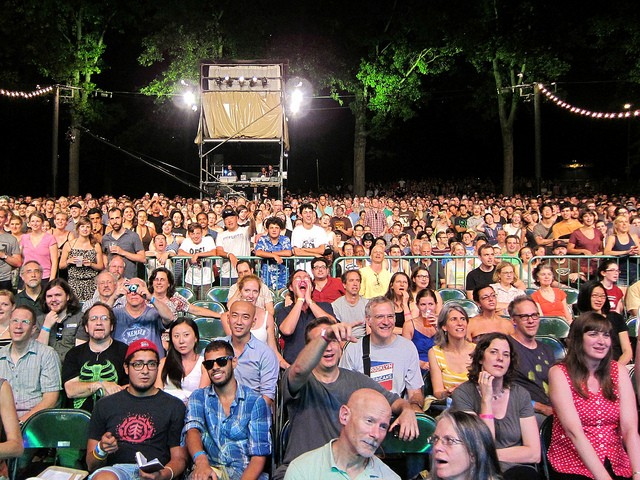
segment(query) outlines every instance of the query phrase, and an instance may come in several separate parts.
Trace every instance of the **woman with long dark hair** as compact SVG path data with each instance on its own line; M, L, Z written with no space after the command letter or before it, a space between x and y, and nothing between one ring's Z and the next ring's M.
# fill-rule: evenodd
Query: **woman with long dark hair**
M575 480L591 478L606 480L636 478L640 475L640 439L638 432L637 405L631 381L625 369L612 359L611 339L614 334L610 322L599 313L593 311L581 314L572 325L567 339L568 351L563 361L549 370L549 394L554 410L552 434L548 457L553 470L550 477L554 480Z
M389 287L385 297L392 301L394 306L395 319L395 324L394 333L401 335L404 322L418 315L418 312L411 289L411 281L408 275L402 272L398 272L393 274L389 283Z
M197 325L193 320L187 317L180 317L172 323L169 332L170 341L166 357L160 361L158 374L156 382L157 387L187 403L189 397L194 390L208 386L210 382L209 376L202 363L203 357L197 353L197 346L200 338Z
M416 304L420 315L410 318L410 321L405 321L402 330L402 336L412 341L416 347L419 355L420 365L421 370L424 372L429 370L429 365L428 352L435 344L435 337L437 330L437 322L438 318L436 313L437 299L433 291L427 288L420 291L416 298Z
M628 329L623 317L615 311L611 310L605 287L602 283L595 281L591 281L582 285L578 296L577 305L578 309L581 313L592 312L598 313L606 317L613 327L614 334L612 338L612 357L622 365L627 365L632 359L633 353L630 341Z
M538 427L529 393L521 386L513 382L516 374L517 355L513 349L507 335L500 333L490 333L482 336L474 351L468 381L456 388L452 395L452 409L478 414L481 420L487 425L495 440L498 456L506 480L539 480L536 464L540 461L541 448Z

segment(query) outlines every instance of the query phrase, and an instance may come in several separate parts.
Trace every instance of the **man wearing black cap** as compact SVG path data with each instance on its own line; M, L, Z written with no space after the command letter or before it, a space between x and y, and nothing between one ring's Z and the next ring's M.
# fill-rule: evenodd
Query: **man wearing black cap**
M67 224L65 228L66 231L71 231L75 232L77 223L79 221L82 210L82 206L79 203L75 202L69 206L70 216Z
M180 476L184 471L186 464L186 449L180 446L180 434L184 424L185 408L183 402L154 386L158 374L159 356L155 343L147 339L139 339L129 345L125 358L124 369L129 378L129 384L126 389L101 399L96 403L91 418L87 448L86 460L89 471L94 472L92 478L96 480L104 480L116 478L139 478L140 474L136 460L136 453L140 452L147 460L157 459L161 465L158 470L144 477L159 480L171 480Z
M222 216L225 226L225 231L218 233L216 242L217 250L217 255L229 261L223 261L220 276L220 281L222 286L229 286L236 283L238 276L236 268L238 257L247 257L251 255L250 238L253 233L251 226L239 227L237 213L232 207L226 207L222 212Z

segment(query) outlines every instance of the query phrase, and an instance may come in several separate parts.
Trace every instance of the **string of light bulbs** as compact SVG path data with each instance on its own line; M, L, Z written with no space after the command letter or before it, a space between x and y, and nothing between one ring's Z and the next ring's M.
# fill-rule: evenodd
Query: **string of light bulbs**
M17 98L33 98L45 95L53 91L54 87L52 86L42 88L36 87L36 89L30 92L18 91L13 91L4 89L0 89L0 95L8 97Z
M605 112L593 111L572 105L559 98L545 87L543 84L537 84L538 88L546 97L549 100L558 106L576 114L588 117L602 119L620 119L634 117L640 117L640 108L632 111L630 106L623 111L617 112Z

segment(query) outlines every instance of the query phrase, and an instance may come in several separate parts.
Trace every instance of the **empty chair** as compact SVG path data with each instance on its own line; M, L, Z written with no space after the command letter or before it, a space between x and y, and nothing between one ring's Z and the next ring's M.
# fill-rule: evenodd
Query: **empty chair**
M546 317L542 316L544 317L540 317L540 323L538 331L538 335L545 335L554 337L558 339L562 339L566 338L569 332L570 327L564 318L560 317Z
M467 299L466 293L460 290L452 288L443 288L438 290L443 302L446 302L450 300L463 300Z
M456 304L463 308L467 314L469 318L475 317L480 314L480 309L476 303L471 300L465 299L459 300L449 300L447 303L451 302Z
M434 419L426 414L416 413L416 418L418 422L419 434L414 440L409 441L405 441L399 438L397 429L389 431L380 447L381 451L385 456L396 455L402 455L410 453L426 453L430 450L430 445L429 441L434 432L436 427L436 423Z
M536 335L536 340L540 342L548 345L552 348L554 353L554 357L556 361L562 360L566 354L566 349L562 342L556 338L551 336L545 335Z
M195 323L197 324L199 333L202 340L209 340L217 338L226 336L221 320L216 318L204 317L199 318L195 319Z
M65 455L65 467L77 468L80 464L84 467L84 449L86 449L90 416L89 412L79 409L46 409L37 412L25 421L22 427L22 433L25 452L21 458L13 461L13 467L12 478L25 478L37 475L41 472L35 472L28 470L35 465L29 463L26 471L18 472L18 466L22 458L29 462L33 456L33 452L28 449L44 448L53 449L72 449L73 455L69 456ZM58 457L57 450L52 464L57 464ZM40 468L47 465L37 464Z
M578 289L572 288L563 287L561 290L567 295L566 300L567 305L571 306L577 303L579 291Z
M192 302L195 300L195 296L194 292L190 289L186 287L176 287L176 293L180 294L182 296L188 300L186 301Z
M226 306L229 291L229 287L213 287L207 294L207 299L219 302Z

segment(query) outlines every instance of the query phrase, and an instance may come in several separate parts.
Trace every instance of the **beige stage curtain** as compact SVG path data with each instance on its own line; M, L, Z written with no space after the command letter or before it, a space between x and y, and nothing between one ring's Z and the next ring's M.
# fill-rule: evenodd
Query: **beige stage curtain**
M204 92L202 96L202 105L204 117L203 132L205 139L245 138L266 139L275 139L286 138L286 134L283 130L283 107L280 93L252 92L233 92Z

